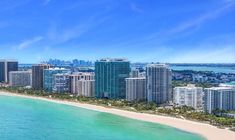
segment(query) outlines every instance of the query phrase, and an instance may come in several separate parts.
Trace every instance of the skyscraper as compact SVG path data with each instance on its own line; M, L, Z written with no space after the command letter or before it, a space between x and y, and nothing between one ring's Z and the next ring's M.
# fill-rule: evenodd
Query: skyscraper
M96 97L101 98L121 99L125 99L126 97L126 93L125 95L126 90L126 86L125 79L129 77L130 69L130 62L124 59L102 59L96 62L95 63L95 93Z
M9 81L9 72L12 71L18 71L18 61L14 60L0 60L0 82L3 82L8 83Z
M145 77L140 77L138 78L126 78L126 100L129 101L146 101L146 81Z
M162 104L172 100L172 73L168 66L164 64L148 64L146 68L146 72L147 98L148 102L154 102L158 104Z
M30 71L12 71L10 72L9 73L9 85L15 87L20 87L31 86L32 76L32 72Z
M70 70L61 68L50 68L48 69L44 69L43 76L43 86L44 90L51 92L53 91L54 75L57 74L61 74L70 73Z
M211 113L216 109L229 111L230 110L235 110L235 88L233 87L213 87L211 88L207 88L205 89L204 102L204 111L210 113Z
M174 90L174 95L173 93L174 99L174 103L180 106L182 106L184 105L193 107L194 109L201 110L203 109L202 101L203 95L203 88L201 87L195 87L195 85L187 85L189 86L181 87L175 87Z
M50 67L50 65L44 64L39 64L37 65L33 65L32 68L32 88L36 90L39 90L43 89L43 70L45 69L49 69Z

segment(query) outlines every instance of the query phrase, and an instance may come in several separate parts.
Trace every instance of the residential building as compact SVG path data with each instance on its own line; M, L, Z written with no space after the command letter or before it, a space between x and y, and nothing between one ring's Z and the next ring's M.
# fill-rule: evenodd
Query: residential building
M67 73L57 73L59 74L54 74L53 77L53 92L56 93L68 93L69 91L69 85L70 83L69 78L69 74Z
M201 110L203 109L203 88L201 87L195 87L195 85L191 85L190 83L190 85L183 87L176 87L174 88L174 92L173 96L174 98L174 102L175 104L181 106L185 106L183 105L193 107L194 109Z
M130 63L128 60L124 59L102 59L96 62L95 63L95 93L96 97L101 98L121 99L125 99L126 97L126 87L125 78L127 78L129 77L130 69Z
M31 86L32 80L32 72L30 71L10 71L9 74L9 85L15 87L22 87Z
M0 82L8 83L9 81L9 72L12 71L18 71L18 61L14 60L0 60Z
M44 64L36 64L38 65L33 65L32 68L32 88L36 90L42 90L43 88L43 73L44 69L49 69L50 67L50 65Z
M140 77L138 78L126 78L126 100L129 101L146 101L146 81L145 77Z
M53 91L54 75L57 74L61 74L70 73L70 70L62 68L50 68L48 69L44 69L43 72L43 86L44 90L49 91L47 92L51 92Z
M233 87L214 87L210 88L206 88L204 92L205 92L204 99L204 111L209 113L213 113L213 111L218 109L221 110L229 111L231 110L235 110L235 88Z
M94 97L95 95L95 80L79 80L78 83L78 92L79 94L77 95L81 96L90 97Z
M71 74L70 77L70 91L71 93L76 95L79 96L94 97L95 95L95 82L94 77L95 77L94 73L82 72L78 72L80 73Z
M168 102L172 100L172 74L171 70L167 65L163 64L148 64L146 68L146 72L147 98L148 102L154 102L158 104L163 104Z

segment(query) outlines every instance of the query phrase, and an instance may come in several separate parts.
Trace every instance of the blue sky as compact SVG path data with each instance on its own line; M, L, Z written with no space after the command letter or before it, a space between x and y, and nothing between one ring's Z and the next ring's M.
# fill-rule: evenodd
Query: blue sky
M218 63L222 62L231 63L235 63L235 0L135 0L0 0L0 58L5 58L18 59L20 63L37 63L51 58L55 58L69 60L76 58L78 59L93 60L106 57L118 57L127 58L134 62L170 62L207 63L211 62Z

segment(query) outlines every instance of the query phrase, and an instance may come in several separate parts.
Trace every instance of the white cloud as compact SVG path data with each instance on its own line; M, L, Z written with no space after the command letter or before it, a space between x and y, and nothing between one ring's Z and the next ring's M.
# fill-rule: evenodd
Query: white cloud
M68 28L59 28L58 29L57 24L52 24L52 25L47 34L47 39L53 44L58 44L67 42L73 39L76 39L83 35L85 33L92 29L96 26L103 23L106 19L106 17L100 19L94 18L96 17L92 17L87 20L80 23L72 27Z
M40 36L36 36L38 37L35 37L31 39L23 41L21 43L17 45L16 46L18 50L22 50L27 48L40 41L44 38Z
M194 50L187 52L182 52L182 54L177 54L175 58L172 58L171 62L184 63L220 63L230 63L234 62L235 58L235 52L233 48L235 47L235 46L224 46L224 47L211 50L205 49L198 50Z
M211 10L211 11L191 20L184 22L175 27L168 32L171 33L178 33L182 31L184 31L188 29L191 29L195 27L198 27L204 23L211 20L215 19L219 17L230 10L234 8L233 7L235 3L233 3L234 1L229 0L232 2L228 2L221 7L215 10Z

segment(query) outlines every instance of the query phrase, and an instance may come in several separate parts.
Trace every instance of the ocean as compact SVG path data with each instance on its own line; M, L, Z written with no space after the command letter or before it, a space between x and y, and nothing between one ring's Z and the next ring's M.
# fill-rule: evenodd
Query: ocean
M60 104L44 101L19 97L0 96L0 140L204 140L201 136L163 125L141 121L135 120L106 113L79 108L67 105Z

